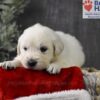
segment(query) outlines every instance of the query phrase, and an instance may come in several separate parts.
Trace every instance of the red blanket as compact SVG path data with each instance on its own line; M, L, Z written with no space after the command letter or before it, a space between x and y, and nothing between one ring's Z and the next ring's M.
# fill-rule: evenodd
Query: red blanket
M67 69L62 69L60 73L55 75L52 75L45 71L38 71L29 69L25 69L21 67L17 68L18 69L8 71L1 68L0 69L0 100L6 100L10 99L11 100L11 99L23 96L27 96L39 93L47 93L57 91L73 89L84 89L84 83L81 70L79 70L81 69L77 67L65 68Z

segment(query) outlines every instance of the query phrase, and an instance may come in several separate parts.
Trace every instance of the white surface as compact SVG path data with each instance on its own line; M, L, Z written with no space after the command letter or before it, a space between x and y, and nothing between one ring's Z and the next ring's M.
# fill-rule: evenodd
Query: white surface
M89 94L86 90L71 90L69 91L64 91L51 93L43 94L34 95L23 97L21 97L14 100L91 100L91 98Z

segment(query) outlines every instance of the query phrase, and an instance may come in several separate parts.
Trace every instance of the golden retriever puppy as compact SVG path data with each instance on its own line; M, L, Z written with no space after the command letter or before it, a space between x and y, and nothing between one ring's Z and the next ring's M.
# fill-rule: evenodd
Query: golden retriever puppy
M85 58L84 51L83 53L82 47L78 40L73 36L69 35L71 34L66 34L60 31L55 31L50 28L49 28L38 23L24 30L23 34L19 37L17 48L17 56L11 61L7 61L0 63L0 66L3 66L5 69L10 68L15 68L21 65L23 65L23 67L28 68L39 70L45 69L50 73L55 74L60 72L61 68L64 68L74 66L80 66L80 67L84 64Z

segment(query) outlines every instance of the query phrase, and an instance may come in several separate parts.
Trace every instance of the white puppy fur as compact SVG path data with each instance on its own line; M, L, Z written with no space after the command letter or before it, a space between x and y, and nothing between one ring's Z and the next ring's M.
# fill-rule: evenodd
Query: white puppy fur
M30 68L40 70L45 69L50 73L54 73L52 74L59 73L61 69L61 68L65 68L73 66L77 66L81 67L84 63L85 59L84 51L83 53L82 47L78 40L75 37L68 34L66 34L60 31L55 31L49 28L38 23L24 30L23 34L19 37L17 48L17 55L14 60L10 61L7 61L0 63L0 66L2 66L5 68L15 68L21 65L22 65L26 68Z

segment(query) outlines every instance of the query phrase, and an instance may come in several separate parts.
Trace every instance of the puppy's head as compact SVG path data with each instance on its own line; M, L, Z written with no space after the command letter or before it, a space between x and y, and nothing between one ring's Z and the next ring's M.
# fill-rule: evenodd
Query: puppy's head
M30 27L26 29L20 37L18 41L17 52L20 57L22 64L27 68L37 69L39 70L46 69L49 65L52 62L56 60L57 56L62 52L63 48L63 44L60 39L58 35L51 29L47 27L43 26L39 24L37 24L35 25Z

